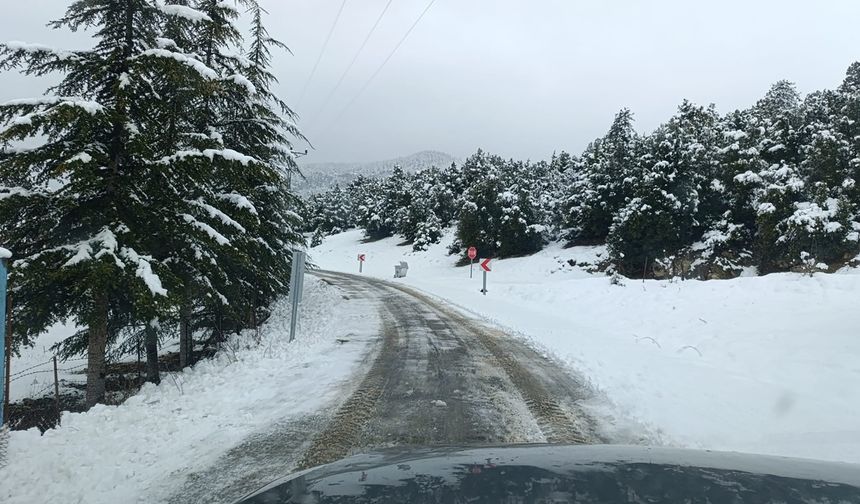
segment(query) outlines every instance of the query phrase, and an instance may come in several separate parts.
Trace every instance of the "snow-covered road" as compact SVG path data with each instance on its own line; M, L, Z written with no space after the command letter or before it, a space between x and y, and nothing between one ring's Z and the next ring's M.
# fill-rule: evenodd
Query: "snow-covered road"
M350 296L374 299L380 307L383 326L382 348L361 386L330 426L317 438L302 466L312 466L340 459L350 454L390 446L420 446L525 443L537 442L576 443L600 442L593 422L584 411L582 403L592 398L590 391L560 364L536 352L522 342L449 308L443 304L404 286L354 275L320 272L323 279L346 290Z
M593 396L588 388L556 361L539 354L519 340L484 325L410 288L370 278L320 271L315 275L344 294L345 298L377 312L382 327L352 385L343 384L351 393L331 407L300 417L289 417L253 434L206 469L186 475L186 485L169 498L170 503L228 503L289 472L339 460L350 455L394 446L483 445L544 442L567 443L593 443L603 441L583 406Z

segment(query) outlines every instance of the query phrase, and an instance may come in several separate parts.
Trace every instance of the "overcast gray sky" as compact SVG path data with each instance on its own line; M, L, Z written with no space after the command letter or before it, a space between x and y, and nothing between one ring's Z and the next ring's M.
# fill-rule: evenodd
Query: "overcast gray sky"
M277 57L276 73L282 81L281 94L303 116L300 124L316 147L307 161L360 161L385 159L426 149L441 150L462 158L480 147L507 157L545 159L555 150L578 152L592 139L604 133L617 109L627 106L635 112L639 131L649 131L668 118L684 97L703 104L715 103L722 112L751 105L779 78L795 81L802 92L838 86L849 63L860 58L860 3L856 0L724 0L707 2L679 0L436 0L415 30L361 96L345 109L427 5L429 0L394 0L368 45L325 110L319 110L388 0L348 0L317 71L301 96L342 0L263 0L271 15L269 22L273 35L289 44L295 54ZM0 19L0 38L80 47L87 43L83 36L51 32L44 23L61 15L69 0L0 0L4 14ZM0 100L32 95L35 84L8 73L0 75Z

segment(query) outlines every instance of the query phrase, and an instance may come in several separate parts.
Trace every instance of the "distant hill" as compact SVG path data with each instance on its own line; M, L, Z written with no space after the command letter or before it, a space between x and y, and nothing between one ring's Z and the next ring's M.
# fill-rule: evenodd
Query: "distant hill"
M388 160L363 163L311 163L299 166L306 179L297 178L294 187L298 193L304 195L322 192L337 184L344 186L360 175L368 177L383 177L390 174L395 166L400 166L407 172L413 172L433 166L444 168L457 160L451 155L435 151L423 151L407 156Z

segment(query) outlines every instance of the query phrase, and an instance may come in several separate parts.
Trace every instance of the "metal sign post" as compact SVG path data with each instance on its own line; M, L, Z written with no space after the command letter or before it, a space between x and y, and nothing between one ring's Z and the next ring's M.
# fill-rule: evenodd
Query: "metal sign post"
M360 254L358 255L359 267L359 273L362 273L363 268L363 264L365 261L366 255L364 254Z
M473 278L473 271L474 261L477 256L477 249L474 247L469 247L467 253L468 256L470 260L470 279Z
M304 283L306 264L306 252L300 250L299 263L299 269L297 290L296 292L297 302L301 303L303 299Z
M290 336L289 341L292 342L295 338L299 303L301 302L305 269L305 262L306 255L304 251L297 250L293 250L292 255L292 264L290 284L291 313L290 330Z
M486 258L479 264L482 269L483 275L483 287L481 291L485 296L487 293L487 273L491 271L490 264L491 258Z

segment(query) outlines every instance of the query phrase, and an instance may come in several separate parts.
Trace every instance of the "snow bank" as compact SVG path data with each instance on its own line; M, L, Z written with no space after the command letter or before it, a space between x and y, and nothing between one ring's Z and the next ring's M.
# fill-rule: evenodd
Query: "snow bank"
M310 252L310 259L323 268L358 273L357 253L366 253L365 274L393 280L393 265L405 259L410 267L407 278L397 281L420 288L523 335L535 346L553 353L583 375L611 402L595 412L603 417L607 432L620 441L629 441L631 433L649 441L692 447L860 462L860 348L860 311L856 308L860 274L815 275L780 274L723 281L695 281L677 282L624 280L625 286L611 285L608 276L588 274L583 265L600 261L606 252L599 247L564 249L556 244L530 257L493 261L486 296L480 295L480 274L476 264L474 279L469 279L469 266L454 268L457 258L445 255L450 235L426 252L415 253L396 238L363 244L360 230L330 237ZM639 433L621 431L639 425Z
M7 504L42 502L82 502L97 504L160 502L183 483L186 474L206 467L253 432L265 430L274 423L310 414L340 398L348 388L340 387L357 370L378 330L377 312L357 300L345 300L338 290L313 278L307 279L297 340L289 345L289 304L285 301L277 305L272 318L261 328L261 345L254 345L252 332L233 338L216 358L201 362L186 372L164 376L161 386L148 385L120 407L98 406L84 414L64 414L62 427L40 436L37 430L11 433L8 465L0 481L0 502ZM338 338L349 340L341 345Z

